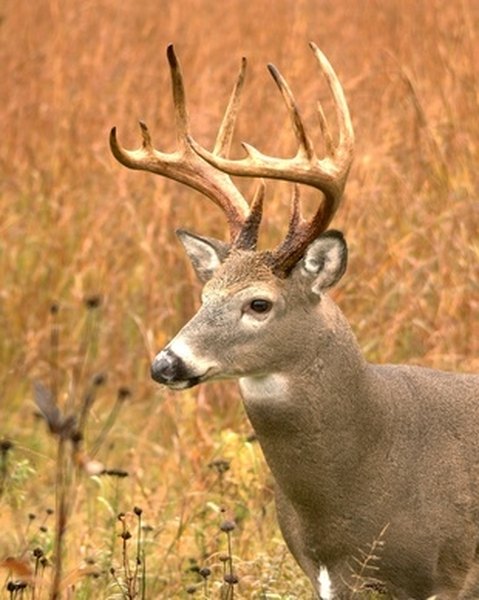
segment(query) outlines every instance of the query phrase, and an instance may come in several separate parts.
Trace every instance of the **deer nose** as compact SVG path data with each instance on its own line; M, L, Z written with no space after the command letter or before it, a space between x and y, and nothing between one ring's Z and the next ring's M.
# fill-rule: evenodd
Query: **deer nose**
M181 379L185 370L183 361L169 349L165 349L156 356L151 366L151 376L157 383L167 384L175 381Z

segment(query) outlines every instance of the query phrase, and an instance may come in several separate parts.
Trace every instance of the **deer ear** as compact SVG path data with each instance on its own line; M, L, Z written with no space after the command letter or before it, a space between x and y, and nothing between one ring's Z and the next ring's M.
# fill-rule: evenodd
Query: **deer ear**
M209 280L228 254L229 246L224 242L212 238L204 237L194 234L180 228L176 233L182 244L200 281L204 283Z
M318 237L307 249L301 264L302 275L312 279L311 289L315 294L319 294L335 285L346 271L348 250L346 242L342 233L335 230L330 230Z

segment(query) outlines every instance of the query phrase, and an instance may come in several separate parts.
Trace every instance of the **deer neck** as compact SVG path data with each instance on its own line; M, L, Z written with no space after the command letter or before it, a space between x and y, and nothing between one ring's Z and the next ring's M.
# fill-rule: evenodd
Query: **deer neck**
M334 498L334 490L344 485L349 475L357 478L361 463L376 444L384 429L383 422L385 418L370 392L372 375L346 320L334 303L325 297L316 319L310 320L305 324L293 363L286 369L240 379L240 387L247 414L254 428L268 463L279 486L286 494L298 497L299 489L306 500L314 497L317 503L319 488L326 502L329 497ZM292 342L284 339L285 344Z

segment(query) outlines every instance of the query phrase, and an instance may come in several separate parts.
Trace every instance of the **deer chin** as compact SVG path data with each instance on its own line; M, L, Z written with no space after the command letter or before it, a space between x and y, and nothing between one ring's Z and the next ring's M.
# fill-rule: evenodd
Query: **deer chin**
M195 386L202 382L200 377L195 377L190 379L178 381L172 381L165 384L168 388L174 391L181 391Z
M188 389L196 386L204 382L215 378L215 369L210 367L205 373L201 375L197 375L186 378L179 380L175 380L169 381L164 383L168 388L174 391L180 391Z

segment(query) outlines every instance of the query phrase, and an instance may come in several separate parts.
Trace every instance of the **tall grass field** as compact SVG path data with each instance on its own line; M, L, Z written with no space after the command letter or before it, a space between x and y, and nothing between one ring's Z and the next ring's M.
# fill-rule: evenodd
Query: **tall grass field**
M479 3L474 0L279 0L273 1L133 0L6 0L0 4L0 592L1 600L110 599L311 600L314 592L286 549L275 520L272 479L243 410L235 382L212 383L175 394L151 382L150 360L197 310L200 288L173 232L180 227L220 238L226 235L225 217L210 202L195 192L152 174L124 169L110 154L107 135L114 125L123 146L135 149L140 143L138 120L147 122L156 148L173 152L176 140L166 47L172 41L183 66L193 136L204 146L211 149L243 55L248 58L248 75L231 156L242 157L242 139L274 156L292 156L296 148L289 118L265 65L272 61L289 81L318 149L322 146L315 105L320 100L333 125L335 110L307 42L314 41L328 56L343 84L356 131L356 152L344 202L332 225L345 233L350 249L349 271L332 295L351 323L366 356L373 362L402 362L467 372L479 372ZM260 246L271 247L284 237L289 213L290 185L268 181ZM320 194L305 189L302 200L307 214L316 206ZM241 179L236 183L250 199L257 182Z

